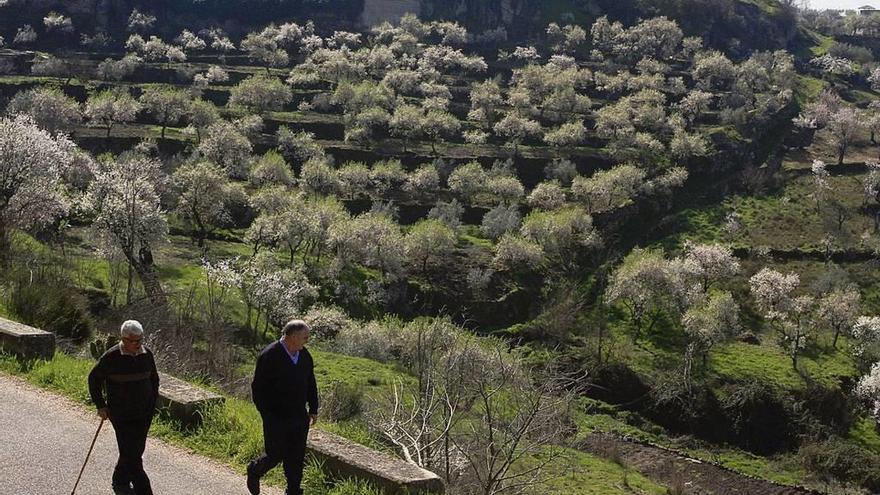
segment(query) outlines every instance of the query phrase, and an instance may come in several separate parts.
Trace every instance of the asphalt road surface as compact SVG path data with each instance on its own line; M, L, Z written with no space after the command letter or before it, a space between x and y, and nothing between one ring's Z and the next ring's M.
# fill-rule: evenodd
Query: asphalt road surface
M100 421L95 412L57 395L36 388L19 379L0 373L0 495L69 495L72 489L91 441ZM220 464L169 445L159 440L148 438L144 462L155 495L247 495L245 477ZM111 495L110 480L117 453L114 433L110 422L106 421L97 440L94 450L76 492L80 495ZM280 495L280 491L263 486L262 494Z

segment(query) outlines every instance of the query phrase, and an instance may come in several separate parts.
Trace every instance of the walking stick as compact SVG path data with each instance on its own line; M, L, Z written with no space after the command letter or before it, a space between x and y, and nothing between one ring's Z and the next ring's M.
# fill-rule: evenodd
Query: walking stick
M94 446L102 427L104 423L105 419L102 418L91 444L84 462L72 491L71 490L71 495L74 495L83 473Z

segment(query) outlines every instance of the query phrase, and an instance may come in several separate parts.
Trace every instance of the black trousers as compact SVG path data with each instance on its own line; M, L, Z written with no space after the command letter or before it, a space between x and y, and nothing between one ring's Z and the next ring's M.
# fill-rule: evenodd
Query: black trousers
M142 457L144 452L147 435L152 420L152 416L139 419L110 419L115 431L119 453L119 457L112 476L112 483L114 487L124 487L132 483L136 495L153 495L149 479L143 468Z
M265 453L248 465L248 473L260 477L282 462L287 484L287 495L303 495L301 484L303 474L306 443L309 427L308 417L302 418L271 418L263 416L263 426Z

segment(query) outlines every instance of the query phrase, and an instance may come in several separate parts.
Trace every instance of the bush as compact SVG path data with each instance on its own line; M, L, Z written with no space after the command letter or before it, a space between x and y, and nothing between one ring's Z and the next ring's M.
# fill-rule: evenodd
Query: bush
M722 389L721 406L729 424L731 441L744 448L754 452L764 454L781 450L793 445L795 437L785 398L765 383L758 380L750 380L745 382L728 385Z
M873 53L867 48L846 43L835 42L828 50L828 55L838 58L845 58L858 63L863 64L868 63L873 61Z
M836 480L844 483L848 482L857 484L876 494L880 488L880 455L837 437L833 437L826 440L805 445L799 450L798 454L805 469L817 475L825 482Z
M320 343L332 341L343 329L351 325L352 321L344 311L337 307L313 306L302 319L311 326L311 335Z
M360 415L362 410L364 391L362 386L341 382L333 382L323 393L321 410L328 420L336 422L348 420Z
M88 310L88 302L86 298L63 281L34 279L32 283L26 274L17 274L12 286L8 293L7 309L23 323L78 341L82 341L91 335L94 325Z
M373 321L362 325L348 326L341 330L333 342L331 351L357 357L362 357L382 362L390 362L394 356L392 340L398 340L390 338L392 333L389 326L377 321Z

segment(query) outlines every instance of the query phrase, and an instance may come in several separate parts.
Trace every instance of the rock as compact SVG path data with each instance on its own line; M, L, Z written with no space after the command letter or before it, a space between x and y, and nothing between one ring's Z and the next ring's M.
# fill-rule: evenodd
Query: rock
M55 335L51 333L16 322L2 318L0 318L0 349L27 359L36 358L49 360L53 357L55 350Z
M187 426L194 426L200 423L205 410L210 407L222 404L225 399L221 396L209 391L168 375L160 373L160 385L158 407L173 418L178 420Z

